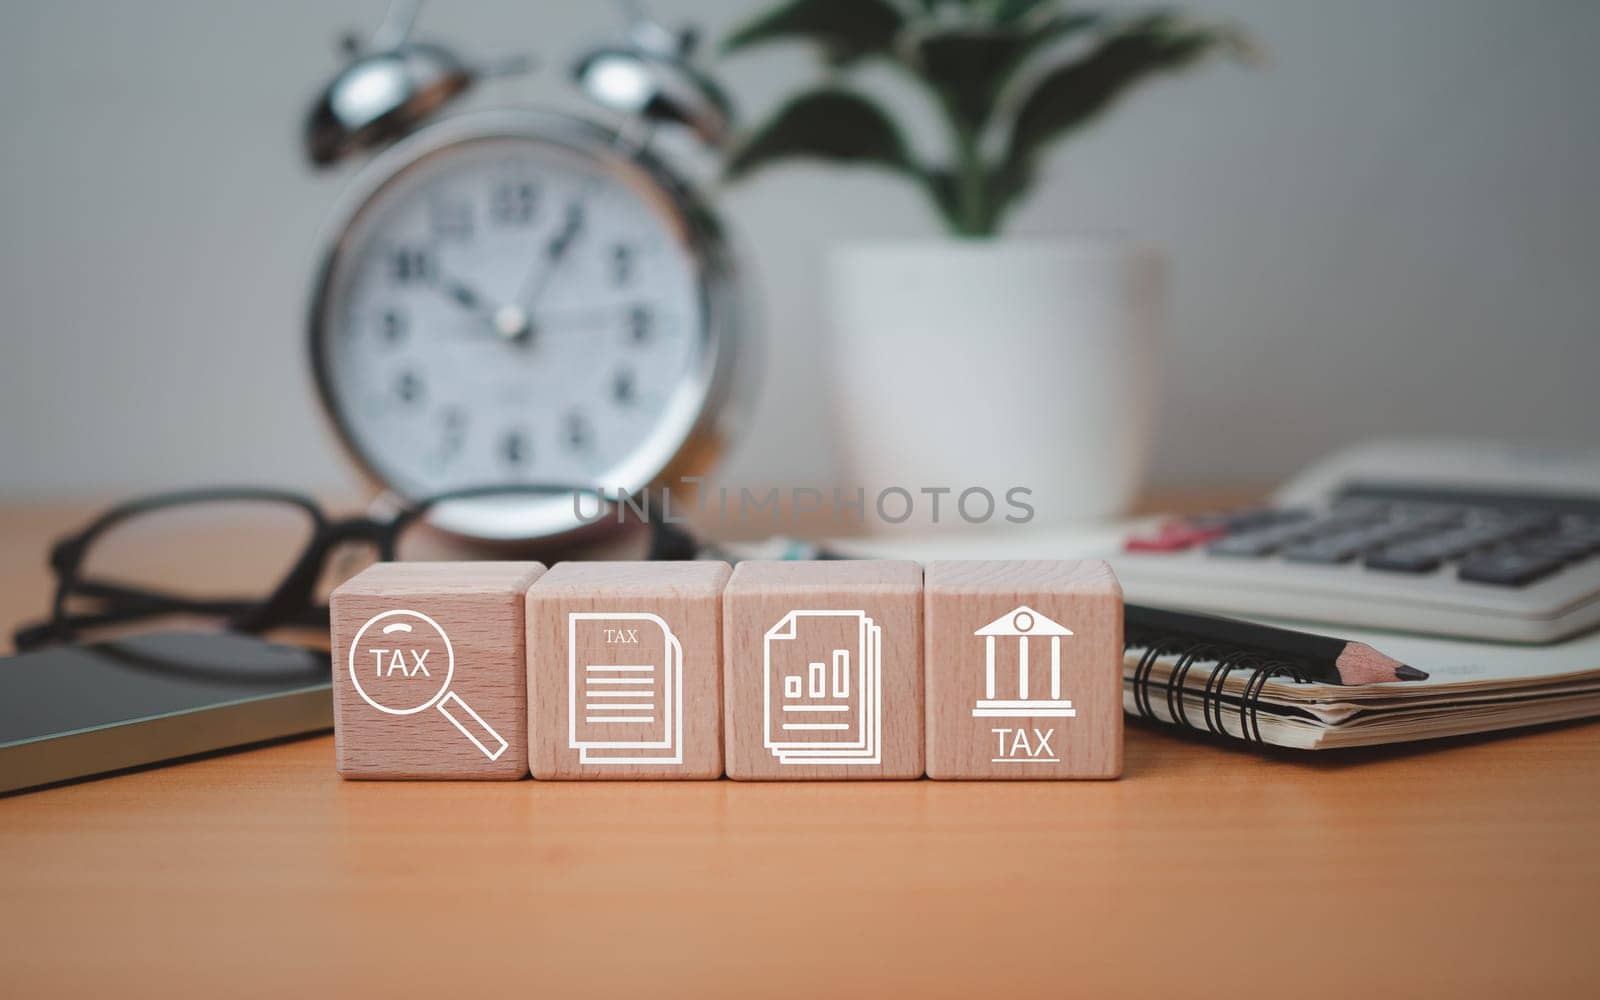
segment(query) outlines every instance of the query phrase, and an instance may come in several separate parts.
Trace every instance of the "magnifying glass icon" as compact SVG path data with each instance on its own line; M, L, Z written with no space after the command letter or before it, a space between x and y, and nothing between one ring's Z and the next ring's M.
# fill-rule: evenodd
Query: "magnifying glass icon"
M390 610L374 616L359 629L351 643L347 667L353 686L364 702L383 713L398 716L414 715L434 707L491 762L507 751L509 743L451 689L455 664L453 648L443 628L429 616L413 610Z

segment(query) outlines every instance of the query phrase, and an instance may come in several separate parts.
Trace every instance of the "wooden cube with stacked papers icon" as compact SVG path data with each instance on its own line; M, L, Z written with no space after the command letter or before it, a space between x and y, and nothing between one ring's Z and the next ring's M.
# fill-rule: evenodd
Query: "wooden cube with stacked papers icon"
M728 777L764 780L914 778L922 775L922 567L909 561L745 561L736 567L723 595L725 758Z

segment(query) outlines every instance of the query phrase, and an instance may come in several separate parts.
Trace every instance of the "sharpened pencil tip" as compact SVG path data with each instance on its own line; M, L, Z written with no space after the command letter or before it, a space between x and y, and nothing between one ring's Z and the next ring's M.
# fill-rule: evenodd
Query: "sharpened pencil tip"
M1429 673L1408 665L1402 664L1394 669L1395 675L1397 680L1404 681L1418 681L1428 679Z

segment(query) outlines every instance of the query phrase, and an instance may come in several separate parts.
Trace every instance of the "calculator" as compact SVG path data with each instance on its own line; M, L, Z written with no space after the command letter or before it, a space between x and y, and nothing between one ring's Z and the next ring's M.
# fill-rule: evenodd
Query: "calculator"
M1125 538L1114 566L1128 591L1144 602L1231 613L1400 630L1464 638L1531 643L1554 642L1600 624L1600 448L1519 447L1458 440L1385 440L1340 451L1289 481L1263 506L1171 519Z

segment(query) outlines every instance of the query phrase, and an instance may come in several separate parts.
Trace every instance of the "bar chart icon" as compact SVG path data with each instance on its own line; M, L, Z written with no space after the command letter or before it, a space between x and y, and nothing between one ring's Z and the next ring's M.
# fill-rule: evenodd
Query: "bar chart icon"
M763 656L764 690L764 744L782 764L831 765L880 764L881 756L882 683L881 678L882 629L862 611L798 610L789 613L765 633Z

